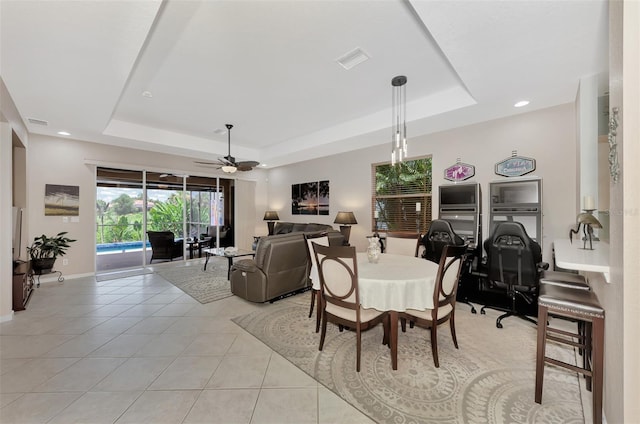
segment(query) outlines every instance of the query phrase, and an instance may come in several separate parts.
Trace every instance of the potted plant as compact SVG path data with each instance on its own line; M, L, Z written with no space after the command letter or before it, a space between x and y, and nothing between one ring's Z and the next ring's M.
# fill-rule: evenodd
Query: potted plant
M43 235L34 238L32 245L26 248L30 256L31 264L34 274L40 275L48 273L52 270L57 257L65 255L70 243L77 241L64 236L68 233L66 232L59 232L56 236L50 237Z

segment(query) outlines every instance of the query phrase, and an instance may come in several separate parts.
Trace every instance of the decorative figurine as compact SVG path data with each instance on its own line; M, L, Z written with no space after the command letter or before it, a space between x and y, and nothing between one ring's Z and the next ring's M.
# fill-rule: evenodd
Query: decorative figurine
M583 249L587 249L586 246L587 239L589 242L589 250L593 250L592 239L593 241L593 228L602 228L601 224L595 216L594 217L590 211L588 212L580 213L577 217L577 223L578 225L576 229L571 229L569 234L571 244L573 234L578 234L580 230L580 226L583 225L583 231L584 235L583 240Z

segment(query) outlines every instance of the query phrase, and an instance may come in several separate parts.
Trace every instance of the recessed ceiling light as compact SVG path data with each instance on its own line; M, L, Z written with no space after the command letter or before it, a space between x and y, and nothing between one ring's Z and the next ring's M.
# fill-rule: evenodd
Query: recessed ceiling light
M259 166L265 167L269 166L265 163L263 163Z
M153 96L153 94L149 91L143 91L142 94L143 97L152 98Z
M521 100L523 101L519 101L513 105L515 106L513 107L517 107L517 108L526 106L527 105L530 103L528 100Z
M66 136L70 136L71 134L69 132L65 131L58 131L57 134L59 135Z

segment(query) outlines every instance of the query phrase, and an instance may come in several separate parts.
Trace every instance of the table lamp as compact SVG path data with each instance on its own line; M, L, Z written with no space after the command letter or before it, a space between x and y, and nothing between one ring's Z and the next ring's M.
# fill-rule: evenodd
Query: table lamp
M274 231L275 221L279 220L279 215L278 217L277 211L266 211L264 215L264 216L263 220L267 221L268 227L268 235L273 235Z
M353 213L354 212L349 212L339 211L335 219L334 223L340 224L340 231L345 239L345 244L348 244L350 235L351 227L352 224L357 224L357 222Z

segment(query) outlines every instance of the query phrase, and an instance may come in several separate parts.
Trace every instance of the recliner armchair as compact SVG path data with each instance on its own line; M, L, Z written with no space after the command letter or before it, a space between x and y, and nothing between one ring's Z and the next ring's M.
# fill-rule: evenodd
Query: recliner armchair
M488 280L498 288L505 289L511 300L511 308L502 308L494 306L484 306L480 312L484 314L485 307L506 312L496 319L496 328L502 328L501 320L510 316L517 316L532 323L537 324L535 321L516 309L516 298L519 297L529 304L533 304L537 298L539 286L540 275L543 270L548 268L548 264L542 262L542 257L540 245L529 237L521 222L503 222L497 225L491 237L484 242L484 247L487 253Z
M308 289L310 285L309 277L310 265L307 249L307 244L303 233L294 233L290 234L276 235L261 238L258 242L254 259L245 259L235 262L231 269L230 285L232 293L247 300L254 302L260 302L273 301L288 294Z
M152 255L149 264L154 260L162 259L171 261L175 258L182 257L184 254L184 241L181 239L175 240L174 232L168 231L147 231L148 238L151 245Z

